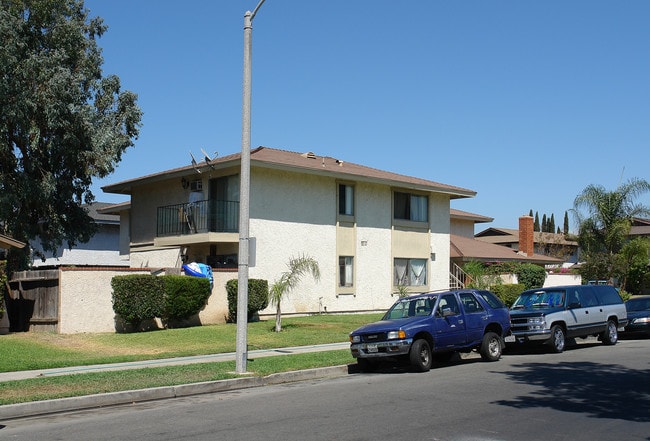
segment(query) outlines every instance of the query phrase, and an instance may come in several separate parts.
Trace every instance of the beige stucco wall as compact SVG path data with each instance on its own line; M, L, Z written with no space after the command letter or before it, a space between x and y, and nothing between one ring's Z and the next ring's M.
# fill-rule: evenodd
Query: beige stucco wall
M451 222L451 234L469 238L474 238L474 231L475 225L474 221L470 220L458 219L453 219Z
M252 257L249 278L267 279L270 285L286 270L289 258L307 254L316 259L320 265L321 278L318 283L306 275L296 290L288 295L281 308L287 314L298 313L383 310L392 304L396 297L393 281L393 257L399 257L431 259L428 266L429 284L421 290L447 288L449 283L449 198L444 195L431 195L429 206L429 229L414 231L408 228L394 228L392 218L392 188L386 185L353 181L355 189L355 210L354 223L339 227L337 212L337 179L332 176L305 175L283 170L252 167L251 174L250 232ZM186 201L186 193L177 179L135 189L132 198L132 230L131 267L180 267L181 248L155 250L152 246L155 235L156 207ZM354 255L354 289L338 290L338 255ZM236 252L238 243L228 243L228 252ZM218 254L224 253L224 243L217 243ZM204 176L204 191L207 197L208 176ZM276 311L270 306L262 314L271 315ZM199 257L206 253L198 253L197 245L191 245L191 250L197 251Z
M110 270L62 269L60 273L59 284L60 305L59 312L59 333L66 334L92 332L115 332L115 315L112 308L112 298L111 279L115 276L120 275L149 272L141 272Z
M112 298L111 279L115 276L130 274L150 274L149 270L136 271L130 270L121 271L97 269L81 269L69 268L60 271L60 295L59 322L58 332L62 334L116 332L115 315L112 308ZM199 313L199 320L203 325L211 324L224 323L228 312L227 297L225 289L225 285L228 280L237 278L237 272L215 272L213 290L205 308Z

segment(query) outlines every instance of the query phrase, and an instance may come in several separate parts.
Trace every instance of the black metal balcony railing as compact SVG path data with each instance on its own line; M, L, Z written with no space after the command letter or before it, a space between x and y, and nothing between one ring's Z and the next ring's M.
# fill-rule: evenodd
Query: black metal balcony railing
M157 207L157 237L171 236L211 232L238 232L239 222L239 201L204 200L195 202Z

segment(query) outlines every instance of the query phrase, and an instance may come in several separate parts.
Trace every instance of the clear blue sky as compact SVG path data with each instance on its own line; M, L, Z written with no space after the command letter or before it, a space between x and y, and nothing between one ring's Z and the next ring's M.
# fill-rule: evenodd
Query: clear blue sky
M435 0L266 0L253 23L252 144L335 157L346 161L475 190L476 198L453 201L451 207L495 218L493 223L477 225L477 232L488 227L517 228L518 217L532 210L554 217L560 227L566 210L572 208L574 198L589 184L600 184L610 191L629 178L650 178L650 1L552 0L447 1ZM93 186L98 201L121 202L125 197L102 193L100 186L189 164L191 150L198 159L201 148L222 155L240 152L243 55L243 16L257 5L257 0L196 0L187 4L179 1L86 0L90 15L103 17L110 30L98 41L104 52L104 74L118 74L124 88L137 93L144 115L140 138L125 156L114 174ZM638 201L650 206L650 196Z

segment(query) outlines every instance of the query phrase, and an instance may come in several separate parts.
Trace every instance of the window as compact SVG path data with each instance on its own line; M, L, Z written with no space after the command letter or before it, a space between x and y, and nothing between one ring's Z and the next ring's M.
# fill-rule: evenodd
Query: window
M427 284L427 259L412 259L396 258L394 261L394 284L397 286L422 286Z
M339 287L353 287L353 257L349 256L339 256Z
M421 222L428 222L428 197L426 196L400 192L394 192L394 218Z
M459 296L464 309L466 313L474 313L484 311L484 309L474 296L473 294L469 293L461 293Z
M443 317L450 314L453 315L458 315L460 312L457 300L453 294L448 294L441 297L435 316L439 317Z
M354 187L349 185L343 184L339 184L339 202L339 209L338 213L341 215L354 216Z

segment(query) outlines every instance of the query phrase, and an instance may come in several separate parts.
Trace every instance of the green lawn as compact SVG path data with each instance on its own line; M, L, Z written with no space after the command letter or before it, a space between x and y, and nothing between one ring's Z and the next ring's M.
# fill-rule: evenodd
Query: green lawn
M231 352L235 352L236 324L217 325L129 334L86 334L64 335L45 333L22 333L0 336L0 371L4 372L95 364ZM4 382L0 382L0 405L5 404L117 391L209 381L236 377L234 361L169 367L150 368L113 372L102 372ZM283 331L275 334L272 321L251 323L248 327L249 350L345 342L350 331L366 323L379 319L379 314L349 315L323 315L283 319ZM353 363L349 350L325 352L279 356L254 359L247 363L247 370L254 375L264 376L272 373Z

